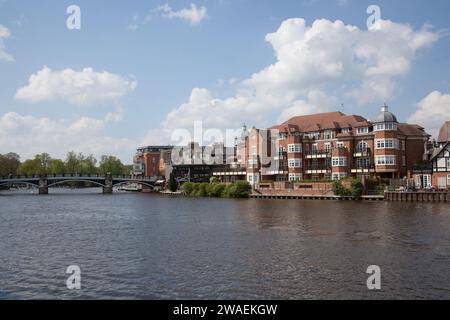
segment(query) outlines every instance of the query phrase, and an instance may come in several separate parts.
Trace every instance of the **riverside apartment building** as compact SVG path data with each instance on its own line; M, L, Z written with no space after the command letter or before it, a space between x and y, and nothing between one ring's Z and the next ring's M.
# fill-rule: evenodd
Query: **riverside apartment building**
M399 178L410 176L413 165L422 162L426 144L430 137L423 128L415 124L399 123L396 116L390 112L388 106L383 106L377 116L371 121L357 115L346 115L340 112L334 112L315 114L295 117L283 123L264 130L253 128L248 131L244 131L236 146L237 157L235 167L239 169L221 174L223 178L230 179L238 172L246 171L247 181L254 185L262 181L334 180L350 176L361 177Z

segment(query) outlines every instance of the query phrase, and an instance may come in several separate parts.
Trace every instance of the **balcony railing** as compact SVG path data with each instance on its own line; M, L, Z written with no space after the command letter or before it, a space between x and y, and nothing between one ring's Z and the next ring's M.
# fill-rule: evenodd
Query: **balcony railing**
M354 151L354 157L367 157L371 155L371 149L369 148L356 148Z
M305 154L307 159L308 158L324 158L331 157L331 150L313 150L311 151L307 151Z

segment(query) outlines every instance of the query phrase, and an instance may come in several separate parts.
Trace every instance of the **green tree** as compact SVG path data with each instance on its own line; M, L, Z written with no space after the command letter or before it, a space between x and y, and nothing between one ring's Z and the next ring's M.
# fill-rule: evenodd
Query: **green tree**
M29 175L38 174L39 168L39 161L36 159L29 159L22 163L17 170L19 175Z
M170 175L168 183L168 189L172 192L173 192L177 191L178 187L177 181L176 181L174 176L172 171L172 173L170 173Z
M96 166L97 162L97 159L92 155L85 157L80 153L78 156L78 160L80 163L81 169L81 173L92 174L94 174L98 172L98 170Z
M70 151L72 152L67 153L65 161L65 167L67 171L67 173L80 173L81 171L81 164L80 157L83 157L82 154L77 155L74 151Z
M20 156L15 153L9 153L4 155L0 155L0 175L2 176L6 176L10 174L15 175L17 174L17 171L20 165Z
M49 169L49 173L52 174L56 174L58 175L66 173L65 165L63 161L59 159L53 159L51 162Z
M121 161L117 158L113 156L108 156L104 155L101 157L100 166L100 171L105 174L107 173L111 173L113 175L120 175L124 174L124 166Z

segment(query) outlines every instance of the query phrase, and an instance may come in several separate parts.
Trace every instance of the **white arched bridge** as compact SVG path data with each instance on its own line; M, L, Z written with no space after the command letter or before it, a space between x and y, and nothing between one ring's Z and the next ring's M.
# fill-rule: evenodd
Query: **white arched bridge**
M81 182L90 183L102 187L104 194L112 194L114 187L129 183L135 183L147 186L153 189L157 180L157 177L141 177L122 175L100 174L47 174L49 175L44 175L0 176L0 186L22 185L26 185L37 188L39 190L39 194L48 194L48 188L71 182Z

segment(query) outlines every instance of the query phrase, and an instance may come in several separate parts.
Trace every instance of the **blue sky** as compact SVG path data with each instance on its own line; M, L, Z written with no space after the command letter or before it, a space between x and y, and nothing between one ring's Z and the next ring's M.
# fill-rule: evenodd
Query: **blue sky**
M170 143L170 134L178 128L192 129L192 122L202 120L206 128L239 128L243 122L260 127L270 126L297 114L337 110L373 117L385 100L401 121L412 121L424 126L433 134L450 113L450 44L448 38L450 2L446 0L421 1L417 0L378 1L340 0L271 1L267 0L163 1L120 1L0 0L0 154L15 150L24 158L46 151L59 158L72 149L98 155L105 153L113 154L130 163L134 148L146 143ZM380 6L382 20L388 21L379 36L368 33L366 8L373 3ZM66 26L66 8L73 3L81 7L81 30L69 30ZM352 44L339 51L339 38ZM347 26L357 27L359 33L348 31ZM337 20L343 21L343 25L332 24ZM273 34L271 40L265 40L267 34ZM33 75L37 75L34 82L28 80ZM325 23L312 25L318 19ZM310 31L306 36L302 33L305 28Z

